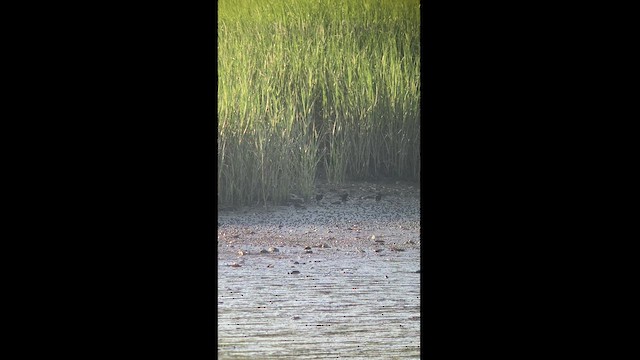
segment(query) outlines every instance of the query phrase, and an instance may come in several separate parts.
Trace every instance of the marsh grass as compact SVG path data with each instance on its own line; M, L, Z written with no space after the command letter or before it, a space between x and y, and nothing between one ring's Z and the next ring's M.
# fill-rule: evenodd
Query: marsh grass
M303 0L277 0L243 1L219 0L218 7L218 194L220 203L239 204L255 204L280 203L293 193L308 199L312 196L316 179L323 177L330 182L339 183L349 179L397 178L418 180L420 175L420 93L419 0L337 1Z

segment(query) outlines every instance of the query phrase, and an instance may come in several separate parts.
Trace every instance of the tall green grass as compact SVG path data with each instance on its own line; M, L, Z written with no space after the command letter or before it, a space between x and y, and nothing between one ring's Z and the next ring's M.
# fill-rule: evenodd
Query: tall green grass
M418 180L420 173L420 77L419 0L347 0L343 1L299 0L263 0L249 1L219 0L218 5L218 192L220 204L256 204L283 201L292 192L307 198L312 197L316 179L325 178L331 182L389 177Z

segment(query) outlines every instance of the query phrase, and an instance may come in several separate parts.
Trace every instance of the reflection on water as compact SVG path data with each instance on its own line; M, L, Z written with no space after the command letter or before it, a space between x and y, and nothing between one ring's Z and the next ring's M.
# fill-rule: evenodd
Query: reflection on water
M381 253L314 248L312 254L305 254L301 248L281 248L278 254L251 255L239 257L234 254L220 254L218 265L218 353L219 359L272 359L276 358L315 359L339 358L416 359L420 358L420 274L415 272L420 269L419 249L408 249L402 252L386 250ZM240 267L227 266L235 262L240 263ZM257 249L249 249L251 254L259 253Z

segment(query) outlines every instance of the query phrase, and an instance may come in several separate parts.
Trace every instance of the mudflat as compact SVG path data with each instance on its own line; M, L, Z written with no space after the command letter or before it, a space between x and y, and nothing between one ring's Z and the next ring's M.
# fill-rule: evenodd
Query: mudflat
M235 253L246 248L262 250L271 247L312 247L325 244L333 248L348 250L374 251L379 248L394 251L420 247L420 183L394 182L379 183L363 182L352 182L338 186L323 184L318 185L316 193L323 195L319 201L314 197L285 205L264 207L260 206L237 208L219 208L217 238L219 255ZM344 194L349 194L344 201Z
M254 207L218 211L218 359L279 358L312 359L337 358L399 358L420 359L420 185L405 183L365 183L359 182L337 187L319 185L318 193L324 196L295 202L288 206Z

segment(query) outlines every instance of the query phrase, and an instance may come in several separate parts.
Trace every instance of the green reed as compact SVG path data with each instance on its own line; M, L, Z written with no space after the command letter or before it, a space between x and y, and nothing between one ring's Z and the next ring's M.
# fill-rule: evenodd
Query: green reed
M420 175L420 93L419 0L335 1L307 0L272 0L241 1L219 0L218 17L218 194L220 203L238 204L279 203L294 193L309 199L313 194L316 179L323 177L336 184L350 179L397 178L418 180Z

